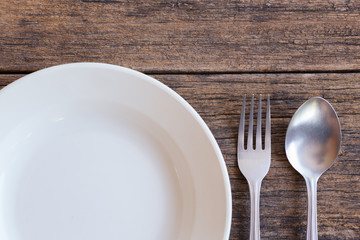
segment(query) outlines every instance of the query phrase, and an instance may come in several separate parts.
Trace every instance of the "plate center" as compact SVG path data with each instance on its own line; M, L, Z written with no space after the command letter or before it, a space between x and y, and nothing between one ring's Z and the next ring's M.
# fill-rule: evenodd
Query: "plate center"
M3 146L0 150L4 150L2 156L9 159L2 182L0 203L2 219L7 219L1 222L5 230L4 234L16 239L156 239L177 239L183 216L183 196L173 159L180 154L174 150L174 146L166 146L171 143L164 133L159 134L162 138L155 137L151 132L162 130L139 115L124 110L116 114L108 112L102 108L101 113L97 112L76 111L57 117L53 115L48 117L40 116L27 122L23 127L11 136L13 147Z

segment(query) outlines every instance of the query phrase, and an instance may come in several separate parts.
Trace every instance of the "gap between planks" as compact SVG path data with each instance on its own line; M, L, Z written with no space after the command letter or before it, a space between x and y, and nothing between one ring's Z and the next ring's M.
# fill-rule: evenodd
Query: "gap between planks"
M157 70L151 71L141 71L134 69L132 69L149 75L236 75L245 75L245 74L249 75L253 75L264 74L262 75L271 74L347 74L360 73L360 69L350 70L332 70L324 71L320 70L306 71L200 71L155 71ZM20 74L25 75L30 74L37 71L14 71L0 70L0 75L9 75L14 74L12 75Z

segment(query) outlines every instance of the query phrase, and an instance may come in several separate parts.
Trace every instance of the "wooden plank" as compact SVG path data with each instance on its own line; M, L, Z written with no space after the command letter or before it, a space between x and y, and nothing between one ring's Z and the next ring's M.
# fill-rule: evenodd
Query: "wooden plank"
M132 1L110 0L56 0L48 1L38 0L14 2L5 0L1 2L0 13L0 72L31 71L58 64L83 61L112 63L129 67L146 72L263 72L359 70L360 62L360 1L351 1L300 0L242 1L210 0L168 1L161 0L149 1L142 0Z
M306 239L307 205L307 194L304 180L291 166L287 160L284 149L284 143L287 126L293 114L302 103L313 96L322 96L330 101L338 113L342 127L343 138L341 154L332 168L321 177L318 188L318 223L320 239L359 239L360 235L359 223L360 219L360 177L359 173L360 165L360 150L358 146L360 142L360 74L250 74L238 75L226 74L228 75L154 76L164 82L181 94L202 116L214 134L220 146L227 164L232 186L233 200L233 218L231 239L247 239L249 226L249 196L247 182L238 170L236 156L237 132L242 99L245 94L257 94L262 93L271 95L272 127L272 161L270 170L263 183L261 195L261 233L263 239Z
M284 150L284 142L287 126L294 112L304 101L313 96L321 96L330 101L338 113L341 123L343 136L341 154L333 166L320 179L318 189L318 217L319 239L359 239L360 235L359 223L360 219L360 148L360 74L255 74L165 75L154 75L155 78L168 85L182 96L199 112L214 134L224 155L231 181L233 202L233 218L231 235L230 240L247 239L249 226L249 196L247 183L237 167L236 150L238 124L241 106L241 100L244 94L257 94L262 93L271 95L272 126L272 161L270 170L263 182L261 193L261 234L263 239L305 239L307 215L307 194L304 180L291 166L288 162ZM5 85L22 75L0 75L0 85Z

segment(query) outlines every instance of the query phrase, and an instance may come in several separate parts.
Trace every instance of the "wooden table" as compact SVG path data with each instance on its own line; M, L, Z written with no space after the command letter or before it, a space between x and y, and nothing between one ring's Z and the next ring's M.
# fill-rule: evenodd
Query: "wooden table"
M51 0L13 1L3 0L0 4L0 85L4 86L26 74L50 66L64 63L89 61L111 63L136 69L152 76L169 86L185 98L202 116L214 134L224 155L231 181L233 202L233 219L230 239L247 239L249 232L249 196L247 182L237 168L236 147L237 130L243 94L271 94L272 103L272 161L270 170L263 182L261 193L261 234L263 239L306 239L307 194L304 180L288 163L284 150L284 139L288 123L295 110L306 100L313 96L321 96L330 101L338 112L342 127L343 139L341 153L333 167L323 175L319 182L318 193L318 217L319 239L360 239L360 29L360 2L347 0L305 0L203 1L189 0L185 1L143 0L132 1L112 0Z

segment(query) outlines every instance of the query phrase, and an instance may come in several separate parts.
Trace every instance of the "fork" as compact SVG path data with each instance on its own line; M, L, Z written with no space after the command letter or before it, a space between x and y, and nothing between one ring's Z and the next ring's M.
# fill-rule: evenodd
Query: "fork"
M256 142L256 148L253 147L253 115L254 95L252 95L251 106L249 118L249 125L248 134L247 145L246 149L244 144L245 126L245 113L246 95L244 98L239 126L238 141L238 165L240 170L247 180L249 187L251 202L250 231L250 240L260 240L260 220L259 205L261 184L270 167L271 157L271 135L270 112L270 99L269 94L267 100L266 122L265 133L265 144L264 148L262 147L261 124L261 94L259 97L259 101L257 117Z

